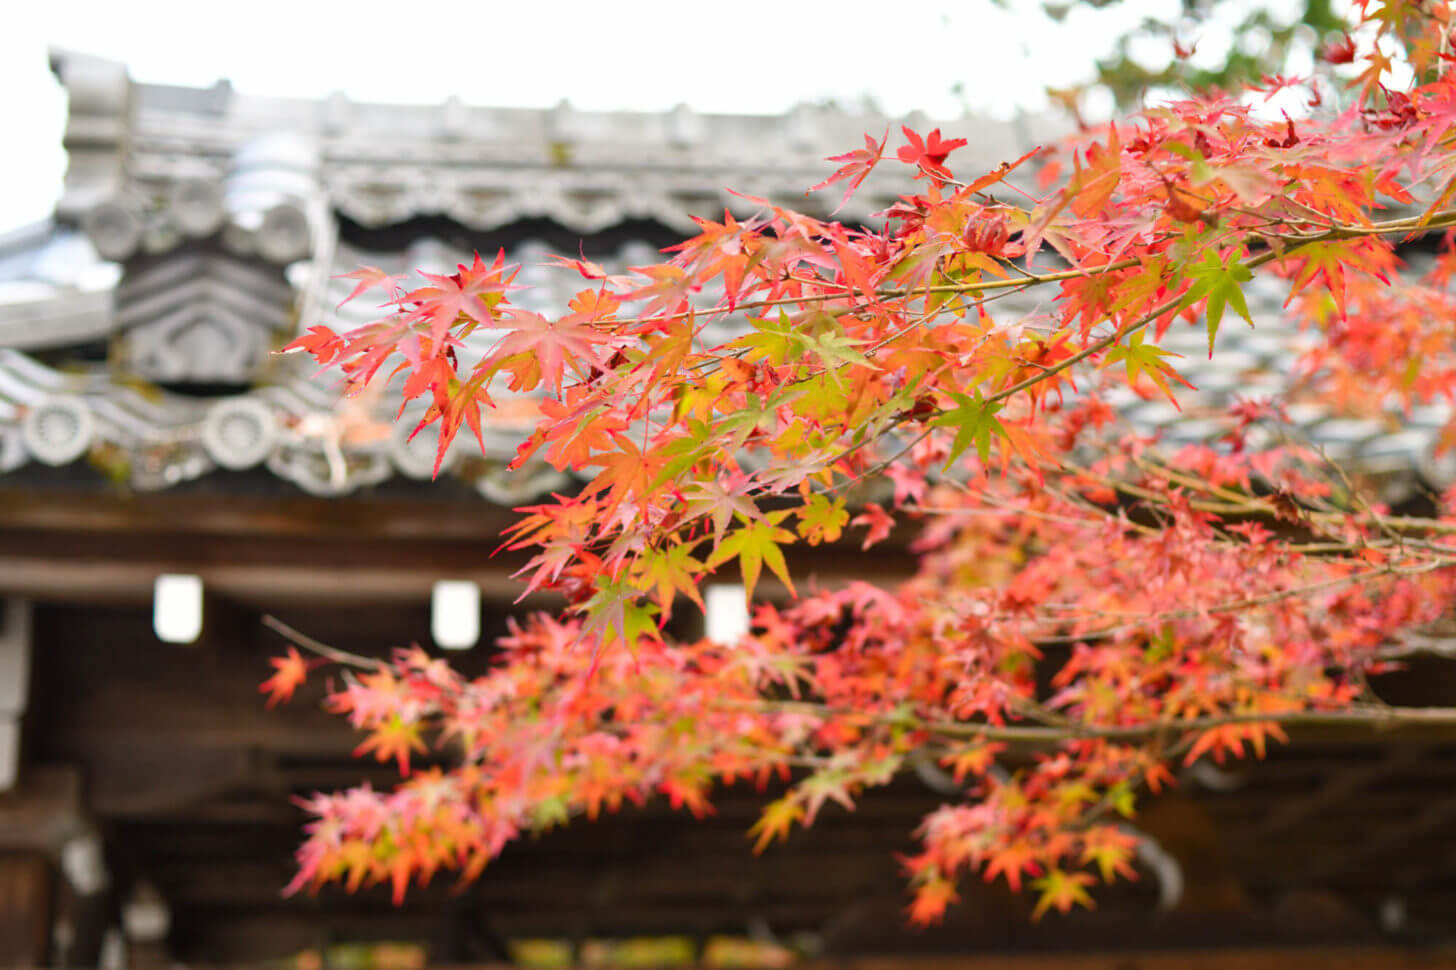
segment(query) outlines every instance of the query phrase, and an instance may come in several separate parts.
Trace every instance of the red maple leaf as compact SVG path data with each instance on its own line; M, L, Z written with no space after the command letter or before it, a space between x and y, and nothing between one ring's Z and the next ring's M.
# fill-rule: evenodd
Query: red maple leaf
M873 502L866 502L865 511L851 520L851 526L867 526L868 532L862 546L862 551L867 549L888 537L895 523L893 518L878 504Z
M908 164L917 165L922 171L946 180L951 178L951 172L943 166L950 152L967 144L966 139L943 140L939 128L932 131L924 138L907 126L902 126L902 131L910 144L900 147L896 153L899 160Z
M817 191L844 179L850 179L839 205L833 210L836 214L848 201L881 159L888 136L888 129L877 144L869 134L864 134L865 148L829 157L829 161L844 163L830 177L811 187L809 191Z
M339 309L371 288L382 286L389 292L391 300L399 295L398 276L387 273L376 267L365 265L351 272L340 274L333 278L357 280L356 284L350 293L338 304Z
M279 352L284 353L296 350L301 350L314 357L321 366L326 366L334 361L345 348L345 341L329 327L322 325L308 327L308 331L282 347Z
M476 252L472 265L459 264L458 273L447 275L419 274L434 285L415 289L401 298L405 302L419 304L413 317L430 323L430 340L437 345L443 342L450 327L462 319L486 326L495 325L490 307L510 289L517 267L506 267L502 250L488 267Z
M498 362L517 354L530 353L539 367L541 377L556 391L560 391L567 361L589 362L597 360L597 347L612 340L611 335L581 323L580 315L574 314L553 322L536 313L518 311L511 313L511 331L498 343L490 359Z
M1330 44L1321 51L1321 57L1328 63L1333 65L1353 63L1356 52L1355 42L1349 34L1345 34L1341 40Z

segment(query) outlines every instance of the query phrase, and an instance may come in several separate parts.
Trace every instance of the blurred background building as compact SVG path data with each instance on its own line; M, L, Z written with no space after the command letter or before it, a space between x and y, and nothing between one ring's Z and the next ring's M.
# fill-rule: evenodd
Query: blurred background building
M1083 967L1086 953L1240 947L1237 966L1325 966L1331 951L1277 948L1364 943L1343 966L1389 966L1456 937L1456 739L1436 734L1309 733L1260 764L1197 771L1138 822L1154 837L1140 883L1101 893L1098 911L1030 924L1028 901L974 885L942 929L906 932L896 852L909 850L917 819L955 792L931 766L757 858L743 838L762 797L729 790L704 824L654 805L513 846L466 892L432 885L396 909L380 891L282 898L301 819L289 796L368 781L385 786L392 772L351 758L356 739L309 696L267 713L255 688L281 644L259 621L268 612L317 637L367 654L434 635L459 647L462 669L481 669L517 595L511 555L490 556L512 507L571 484L546 467L504 470L533 411L527 399L494 414L484 453L462 438L433 482L430 435L408 442L389 400L363 398L339 408L331 379L274 350L313 323L369 320L369 301L336 309L358 264L447 272L474 249L522 263L523 305L541 311L564 305L576 282L541 265L547 252L581 253L613 270L647 262L704 216L746 205L721 187L823 214L836 199L803 196L827 172L823 158L890 124L874 112L808 105L779 116L476 108L458 102L413 106L247 96L224 82L204 89L132 82L123 63L58 52L51 65L68 94L66 185L51 219L0 238L0 590L7 597L0 640L0 964L136 966L282 959L692 963L776 962L806 955L1053 952L1035 967ZM1396 491L1445 480L1429 455L1438 414L1395 437L1379 426L1307 415L1324 442L1387 472ZM1263 329L1194 380L1207 395L1278 377L1295 338ZM1052 122L963 120L946 133L973 137L958 164L987 169L1057 135ZM903 547L860 558L839 549L802 551L794 567L827 583L850 578L890 581L914 567ZM1436 699L1450 678L1442 639L1381 688L1405 704ZM889 177L873 183L839 216L865 220L912 184ZM442 634L440 581L454 581L474 622Z

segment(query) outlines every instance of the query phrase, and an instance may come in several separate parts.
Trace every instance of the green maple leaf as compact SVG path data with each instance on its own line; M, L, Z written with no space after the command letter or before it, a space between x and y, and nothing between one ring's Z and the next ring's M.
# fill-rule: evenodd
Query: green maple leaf
M799 416L827 425L843 421L844 415L851 410L850 393L852 386L843 381L831 370L804 377L799 384L805 391L802 401L795 410Z
M1132 788L1125 782L1118 782L1109 789L1105 797L1111 808L1126 818L1132 818L1135 813L1135 794Z
M748 322L755 330L729 343L728 348L746 348L743 359L754 362L765 361L775 366L797 361L806 350L806 336L795 329L786 312L781 310L777 320L749 317Z
M652 588L655 592L665 620L670 615L672 602L677 592L682 592L702 609L702 602L694 577L703 571L703 564L691 555L696 543L688 542L679 542L661 550L650 550L642 554L643 569L640 580L642 586Z
M1083 805L1092 803L1097 800L1097 796L1091 785L1084 781L1064 782L1056 791L1058 808L1073 813L1079 811Z
M800 521L796 530L813 546L825 541L832 542L839 538L849 517L843 496L832 501L823 495L815 494L799 510Z
M1031 885L1040 891L1040 896L1032 915L1033 920L1038 919L1050 908L1054 907L1060 912L1066 913L1075 905L1081 905L1089 909L1096 907L1085 887L1094 881L1090 874L1079 872L1068 872L1053 868L1046 876L1033 880Z
M601 646L605 647L618 640L633 651L640 637L659 639L659 632L655 617L659 611L658 606L641 602L639 590L624 580L616 580L603 584L583 607L588 619L583 630L602 634Z
M790 793L768 804L764 809L759 819L750 829L748 835L756 838L753 850L755 854L760 853L777 838L786 840L789 832L795 822L802 822L804 818L804 809L794 794Z
M1139 330L1129 335L1126 343L1109 349L1101 366L1107 366L1118 361L1124 362L1128 385L1135 388L1139 375L1146 375L1177 407L1177 401L1167 380L1171 378L1191 388L1190 384L1180 376L1162 359L1166 357L1180 357L1181 355L1163 349L1154 344L1145 343L1145 331Z
M806 326L796 326L787 313L781 310L776 320L749 318L755 331L731 342L729 348L744 348L743 360L764 361L776 366L799 361L807 353L818 357L831 380L838 384L837 372L843 365L877 369L857 348L868 342L848 336L835 318L827 313L820 312L812 316Z
M1110 884L1120 875L1126 878L1136 878L1130 863L1135 854L1135 839L1117 834L1115 829L1104 829L1089 832L1081 859L1082 864L1095 863L1103 882ZM1112 833L1112 837L1099 837L1098 831Z
M1195 281L1184 297L1180 308L1186 308L1206 298L1205 317L1209 341L1209 352L1212 357L1216 334L1227 306L1231 307L1253 327L1253 321L1240 285L1252 279L1251 271L1231 253L1221 262L1216 253L1208 251L1201 262L1191 269L1188 275Z
M709 426L704 422L689 418L686 423L689 433L671 440L655 450L663 462L651 487L655 490L669 481L675 481L686 471L704 459L716 453L716 447L706 442L711 432Z
M854 779L852 773L841 768L823 768L806 777L797 787L806 803L805 826L811 824L826 801L833 800L848 810L853 812L855 805L849 789Z
M808 351L821 359L826 373L835 384L840 384L837 371L844 366L850 366L877 369L857 348L867 342L848 337L836 323L832 329L824 328L822 332L807 339L806 343Z
M952 392L947 393L959 406L940 415L931 422L934 427L955 427L956 433L945 468L949 468L973 443L983 464L988 461L993 436L1006 438L1005 428L995 416L1002 408L1002 404L984 401L978 389L973 396Z
M558 826L566 826L569 822L569 810L565 799L559 795L554 795L539 800L531 806L529 824L532 831L539 833L547 832Z
M743 525L720 543L707 562L707 567L712 569L736 557L739 561L747 596L751 599L763 565L767 565L793 593L794 587L779 543L794 543L795 535L777 526L790 512L785 510L772 513L757 521L743 521Z
M777 413L780 408L788 405L804 395L805 390L802 386L786 389L781 389L765 397L752 392L745 393L745 405L717 422L714 433L720 435L724 432L731 432L727 439L719 442L717 448L730 453L740 450L755 431L772 429L778 421Z

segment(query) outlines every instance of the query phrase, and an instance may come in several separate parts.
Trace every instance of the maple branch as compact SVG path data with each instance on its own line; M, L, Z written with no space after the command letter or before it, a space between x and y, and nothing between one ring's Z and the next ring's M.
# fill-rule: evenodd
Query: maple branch
M301 632L273 616L265 614L261 620L263 624L296 646L314 654L339 664L355 668L375 670L383 666L383 661L357 655L326 644Z
M1426 517L1410 516L1379 516L1378 526L1389 534L1394 532L1406 546L1421 548L1422 544L1414 543L1404 533L1429 533L1435 535L1456 535L1456 524ZM1221 503L1193 500L1188 505L1196 510L1222 515L1260 514L1277 516L1278 512L1272 499L1252 495L1242 496L1235 492L1225 492L1238 500ZM1101 475L1084 468L1075 468L1076 473L1102 485L1148 501L1162 502L1166 499L1158 493L1118 479ZM1300 518L1324 524L1342 525L1361 520L1357 514L1303 509ZM1157 472L1176 484L1206 492L1215 492L1217 488L1179 474L1163 466L1157 466ZM1456 550L1430 546L1434 550L1456 555Z
M1278 244L1293 244L1295 248L1315 243L1411 232L1421 232L1456 226L1456 210L1447 210L1430 217L1410 217L1371 223L1365 226L1342 224L1310 233L1272 234L1253 229L1242 230L1243 235L1265 241L1270 248L1245 262L1245 266L1253 268L1271 260L1291 255L1291 250L1280 250ZM1079 267L1046 273L1032 273L1008 263L1022 275L1011 279L945 283L915 287L873 288L876 299L891 299L919 295L982 293L1000 290L1025 289L1044 284L1094 278L1109 273L1141 266L1140 260L1132 257L1093 267ZM851 302L845 313L869 306L869 301L854 302L855 287L842 284L839 290L736 303L734 311L772 309L850 298ZM704 311L693 309L666 314L617 318L612 326L671 322L689 318ZM1167 310L1159 310L1153 317L1110 336L1102 346L1095 346L1053 368L1053 372L1074 364L1161 316ZM821 287L832 285L830 280L807 280L794 277L799 283ZM1030 380L1003 392L1008 396L1036 383ZM706 312L729 312L725 305Z
M1206 606L1147 612L1121 611L1101 609L1093 610L1076 603L1061 604L1041 603L1042 608L1067 611L1060 614L1027 617L1009 616L994 616L985 618L986 623L1006 623L1024 621L1030 624L1064 625L1081 620L1106 617L1123 617L1124 622L1063 635L1035 633L1024 634L1037 644L1044 645L1086 642L1141 628L1152 622L1182 619L1193 619L1210 615L1243 611L1350 585L1360 585L1388 576L1408 576L1419 575L1456 564L1456 560L1447 559L1414 566L1386 566L1358 573L1334 577L1257 596L1225 601ZM1072 610L1082 611L1073 615Z
M765 701L751 706L763 712L795 713L917 730L948 739L1034 743L1054 743L1082 740L1138 741L1238 725L1261 724L1320 727L1367 727L1377 732L1412 725L1456 728L1456 707L1404 707L1379 704L1363 704L1336 711L1305 710L1280 712L1236 712L1194 718L1161 720L1121 725L1093 724L1067 719L1057 723L1031 725L982 723L963 721L925 720L901 713L887 714L844 708L834 708L806 701Z
M1373 223L1368 226L1344 226L1309 234L1300 234L1292 238L1251 232L1263 240L1294 241L1295 249L1283 251L1273 245L1243 261L1244 267L1251 270L1272 261L1294 255L1297 248L1321 242L1376 236L1416 230L1422 231L1456 226L1456 210L1449 210L1423 223L1416 217ZM998 402L1026 390L1108 348L1178 308L1187 297L1181 294L1168 300L1066 358L1046 367L1043 371L986 397L988 403ZM1011 286L1031 285L1025 280L1009 280L940 285L924 288L922 292L967 292ZM1090 271L1069 271L1037 278L1037 283L1096 276L1114 269L1127 268L1126 263L1138 264L1136 260L1126 260ZM877 291L877 295L890 297L908 294L911 290Z

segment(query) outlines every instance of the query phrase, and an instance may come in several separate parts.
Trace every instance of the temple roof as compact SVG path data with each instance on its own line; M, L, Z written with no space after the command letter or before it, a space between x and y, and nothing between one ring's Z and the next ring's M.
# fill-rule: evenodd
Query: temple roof
M448 271L475 246L501 246L521 268L519 303L544 312L563 306L582 281L544 263L549 250L584 248L611 271L655 261L657 247L692 226L691 217L754 209L736 191L823 215L839 193L803 193L833 168L824 159L891 125L873 111L809 105L775 117L698 114L683 106L661 113L581 112L565 104L546 110L470 107L457 102L412 106L259 97L236 93L226 81L205 89L133 83L122 64L58 51L51 65L70 94L66 188L52 220L0 237L0 475L21 476L26 465L90 465L137 490L163 489L223 470L262 468L312 494L337 495L431 475L435 439L426 432L410 442L387 395L338 407L336 388L304 359L271 352L314 322L346 327L369 319L371 306L337 306L349 288L335 277L365 263L395 271ZM1307 338L1282 317L1277 281L1254 281L1248 296L1258 327L1225 326L1216 358L1208 360L1203 327L1176 327L1164 341L1195 390L1182 396L1181 416L1170 404L1122 390L1116 403L1135 426L1187 442L1214 430L1207 417L1239 397L1279 391ZM1330 454L1386 476L1398 494L1456 479L1456 469L1434 457L1434 445L1450 411L1435 407L1352 420L1318 408L1295 408L1295 425ZM491 416L483 457L473 441L458 443L443 468L494 501L515 504L566 484L549 468L505 470L531 420L531 402L511 402ZM957 161L988 170L1058 136L1046 118L1001 123L967 117L941 127L972 140ZM868 183L839 217L864 221L912 186L889 171Z
M235 92L226 80L204 89L133 83L121 64L70 52L54 52L51 65L71 97L64 140L71 162L57 216L75 221L121 193L170 194L193 179L228 184L265 165L317 178L317 187L338 214L366 226L392 225L418 216L443 215L471 229L492 229L530 218L545 218L587 235L633 219L652 220L678 230L692 230L690 218L737 204L725 189L823 211L838 198L805 199L804 189L827 174L824 157L859 146L863 134L891 128L891 120L874 109L804 104L781 116L702 114L682 105L665 112L584 112L565 102L546 110L467 106L454 99L435 105L360 104L340 94L321 100L262 97ZM969 117L944 126L974 138L958 158L989 168L1056 137L1064 126L1042 117L1026 117L1012 122ZM863 219L910 183L887 181L846 206L845 219Z

